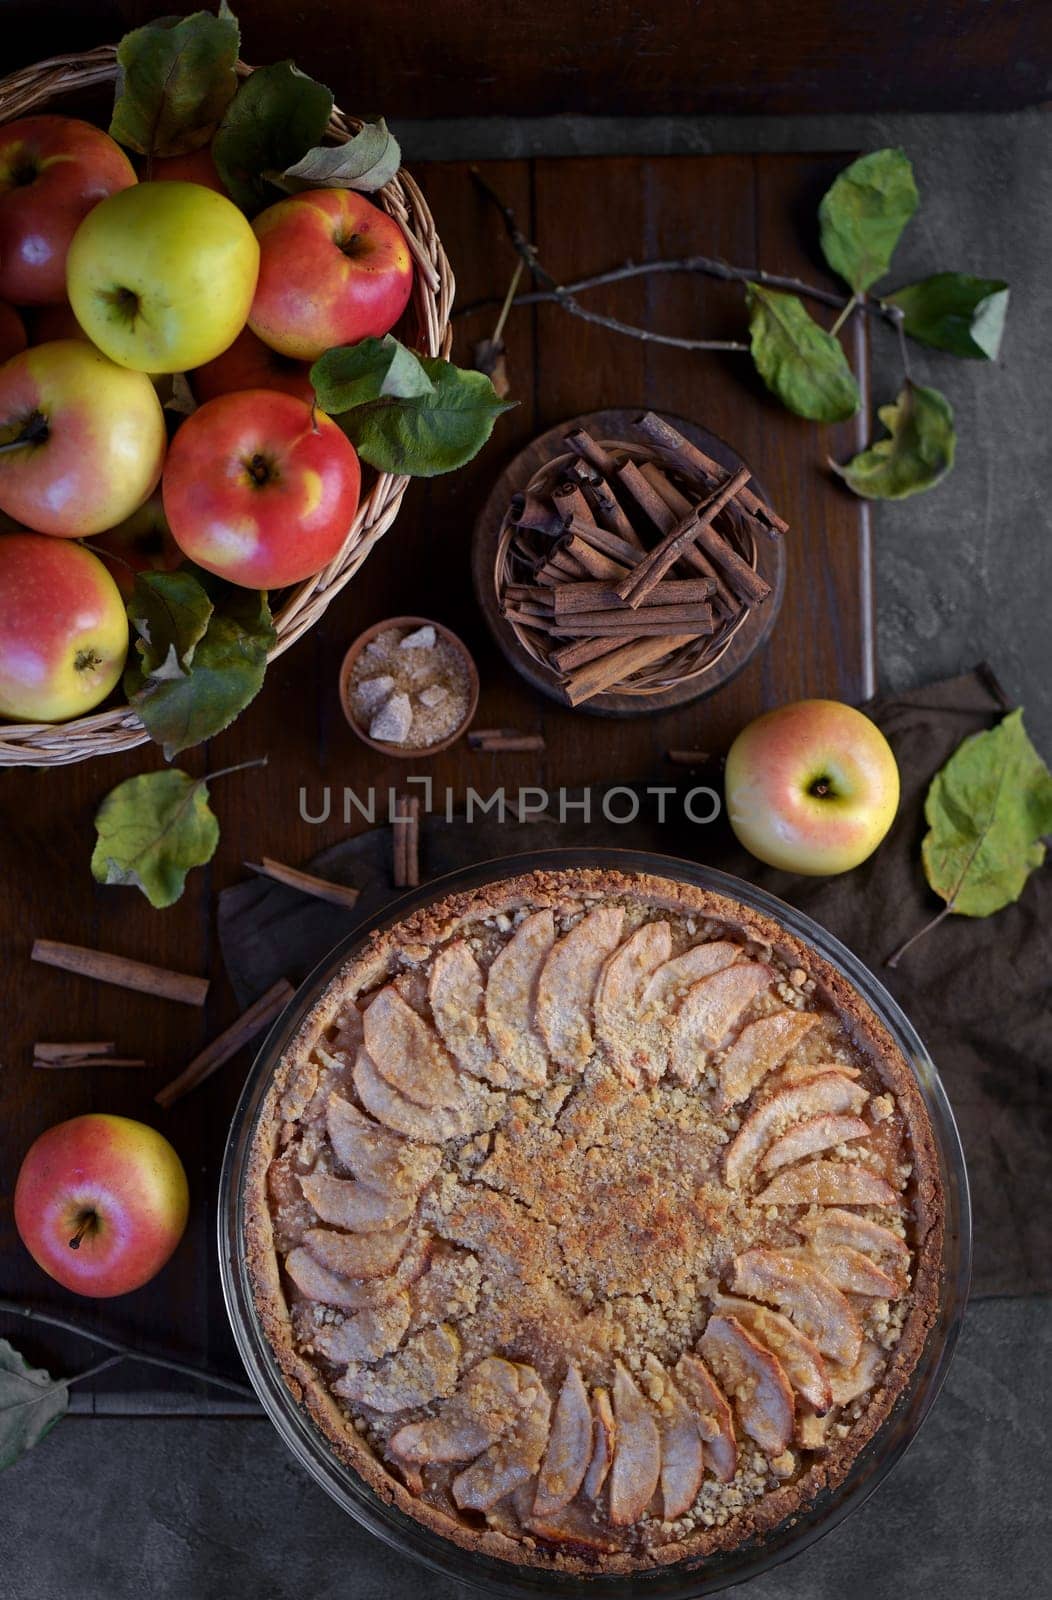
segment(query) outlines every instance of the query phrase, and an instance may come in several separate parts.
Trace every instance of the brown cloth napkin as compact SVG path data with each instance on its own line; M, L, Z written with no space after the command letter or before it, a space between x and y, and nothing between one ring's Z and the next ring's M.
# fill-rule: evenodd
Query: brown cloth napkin
M748 879L801 909L848 945L895 995L927 1044L944 1081L961 1130L971 1180L975 1231L974 1291L978 1296L1052 1292L1052 871L1034 873L1019 903L984 921L951 916L910 951L895 970L885 966L886 957L940 908L920 869L924 799L930 780L965 736L992 726L1009 706L988 667L973 672L914 692L879 699L867 708L891 741L902 773L902 801L897 821L876 855L853 872L830 879L803 878L763 867L739 848L725 823L693 827L670 799L664 826L657 821L655 800L644 797L639 819L630 825L560 823L547 818L525 823L427 817L422 828L422 867L429 879L473 863L525 852L563 847L646 849L703 861ZM337 941L392 902L390 828L383 827L340 844L317 857L311 870L363 891L352 914L258 879L221 894L218 929L226 965L239 1001L246 1006L282 975L299 982ZM682 790L707 779L701 774L678 781ZM674 782L663 772L653 782Z

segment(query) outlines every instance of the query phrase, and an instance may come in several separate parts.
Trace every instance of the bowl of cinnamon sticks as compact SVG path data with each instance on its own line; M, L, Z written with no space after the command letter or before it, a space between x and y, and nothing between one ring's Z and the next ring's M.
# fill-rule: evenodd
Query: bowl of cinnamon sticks
M475 580L483 610L504 654L537 688L565 705L590 711L631 714L681 705L712 692L737 673L768 638L779 608L785 565L783 539L788 529L741 458L705 430L657 415L604 412L549 431L513 462L494 490L476 529Z

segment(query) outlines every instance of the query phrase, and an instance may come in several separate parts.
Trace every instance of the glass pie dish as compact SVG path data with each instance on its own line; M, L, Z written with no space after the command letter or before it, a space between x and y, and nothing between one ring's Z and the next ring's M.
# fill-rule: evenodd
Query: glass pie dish
M220 1265L225 1298L237 1344L261 1403L299 1462L358 1522L393 1547L436 1571L497 1595L583 1595L601 1590L604 1596L702 1596L738 1583L801 1551L863 1501L906 1450L939 1391L959 1336L970 1275L970 1217L967 1178L959 1137L945 1091L921 1041L893 999L852 954L811 920L747 883L706 867L645 852L560 850L508 858L456 872L398 900L382 918L350 935L315 971L270 1034L248 1078L231 1128L221 1182L219 1217ZM842 974L886 1028L912 1069L934 1136L944 1207L944 1226L937 1316L907 1384L886 1421L858 1453L843 1480L777 1525L723 1552L626 1576L578 1577L522 1566L475 1551L467 1552L379 1497L352 1468L342 1462L288 1387L257 1312L246 1252L246 1172L264 1098L281 1056L327 984L377 929L389 928L413 911L450 894L476 890L529 871L583 868L650 874L725 896L776 922Z

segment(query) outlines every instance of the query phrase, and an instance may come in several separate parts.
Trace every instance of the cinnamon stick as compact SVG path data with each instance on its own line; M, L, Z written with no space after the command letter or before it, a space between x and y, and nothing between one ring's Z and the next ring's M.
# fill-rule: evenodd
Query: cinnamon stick
M569 677L565 690L569 704L577 706L624 681L636 672L658 661L684 644L691 642L692 636L687 633L669 636L636 640L586 665Z
M417 887L420 881L419 839L420 815L420 799L417 795L403 794L398 796L396 813L392 820L394 855L394 887Z
M608 481L612 480L618 469L619 463L585 428L579 427L564 435L564 442L571 451L583 459Z
M729 585L737 597L747 605L761 604L771 593L771 585L744 560L711 524L699 522L696 538L712 561L721 568Z
M607 655L614 651L623 647L621 642L616 636L587 639L561 646L551 651L549 659L561 672L568 672L572 669Z
M233 1023L200 1052L179 1075L156 1093L154 1101L167 1110L190 1090L197 1087L269 1026L280 1015L294 995L293 986L283 978L274 985Z
M37 938L32 949L32 960L96 980L189 1005L202 1006L207 996L210 981L90 948Z
M673 765L694 767L708 764L712 758L708 752L697 750L671 749L666 752L666 759Z
M631 521L614 494L608 478L579 457L568 471L582 484L585 495L594 513L596 521L620 537L642 549L642 543ZM612 470L616 472L616 467L611 462Z
M470 747L483 753L513 753L542 752L546 748L543 736L515 734L492 734L487 737L476 737L469 740Z
M682 435L669 423L651 411L636 420L635 426L641 433L666 454L687 477L699 482L702 487L707 488L724 476L725 469ZM787 533L789 525L751 489L744 489L739 498L745 511L762 524L766 532L772 536Z
M667 475L655 461L641 464L640 471L652 487L679 518L685 518L690 512L693 503L673 485ZM717 609L721 609L729 617L735 616L741 608L738 602L707 557L694 546L681 559L694 570L713 579L716 586Z
M116 1057L114 1042L80 1042L54 1043L37 1041L33 1049L33 1067L42 1070L58 1070L76 1068L111 1067L144 1067L145 1060Z
M568 552L584 571L588 573L593 580L605 580L612 582L624 577L631 568L593 548L577 535L572 535L566 548ZM566 585L557 585L557 587L569 587Z
M558 486L552 493L553 501L565 527L575 518L587 524L594 523L595 519L591 508L579 484L566 483Z
M624 604L613 585L601 582L559 583L548 592L552 597L555 617L571 613L595 610L623 611ZM708 601L716 585L709 579L666 580L657 584L647 595L644 604L648 606L687 605L693 606Z
M513 524L518 527L548 535L559 534L563 525L563 520L551 502L528 489L522 493L512 496L510 517Z
M618 480L640 509L663 536L672 530L679 520L647 480L637 465L632 461L626 461L618 471Z
M596 525L573 521L569 525L570 540L578 539L600 552L621 563L627 568L635 567L642 558L642 549L629 543L618 536Z
M271 858L263 857L260 863L245 862L246 869L310 896L348 910L354 907L359 897L360 891L349 886L340 885L298 869L290 867Z
M639 470L643 476L679 520L688 515L692 507L692 502L675 486L657 463L651 460L640 464Z
M601 637L614 635L630 638L655 635L672 627L695 636L712 632L714 626L711 606L705 604L644 607L637 611L625 609L619 611L607 610L572 613L542 621L538 618L537 625L557 637Z
M712 494L678 523L632 573L618 585L618 594L632 607L640 606L648 594L680 557L702 534L722 508L732 499L751 474L744 464Z

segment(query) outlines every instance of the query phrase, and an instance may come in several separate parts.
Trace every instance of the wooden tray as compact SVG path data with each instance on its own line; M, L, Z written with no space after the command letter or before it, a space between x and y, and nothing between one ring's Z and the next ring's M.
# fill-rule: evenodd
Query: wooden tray
M405 785L406 763L366 750L346 726L337 689L341 659L353 638L372 622L401 613L435 616L464 639L481 669L480 724L544 733L542 753L496 756L469 751L463 741L414 769L433 777L437 797L496 786L676 781L663 753L678 746L721 752L746 719L781 701L811 695L861 701L874 683L868 513L827 471L826 455L842 460L865 440L866 420L825 429L787 415L751 375L747 358L689 354L619 338L547 306L513 312L508 329L509 372L517 408L499 420L492 443L462 472L410 486L397 528L304 640L273 664L261 695L223 736L178 758L178 767L199 775L267 754L268 767L221 779L211 788L222 836L212 864L191 873L183 899L167 911L153 911L135 890L95 886L89 870L96 807L116 782L165 765L153 747L52 772L11 771L0 779L0 980L0 1279L5 1293L237 1374L215 1261L215 1206L221 1155L249 1052L164 1114L151 1098L236 1012L214 934L215 896L264 853L295 866L365 825L353 809L345 823L341 790ZM470 542L473 523L502 468L536 435L567 417L598 410L615 400L699 418L749 460L791 525L783 609L768 645L720 693L692 706L622 721L581 717L542 698L509 669L489 636L470 589ZM810 228L818 198L850 154L493 162L486 171L562 281L634 258L701 251L825 281ZM37 1269L16 1240L10 1202L16 1168L32 1139L52 1123L86 1110L114 1111L149 1122L169 1135L188 1167L193 1207L187 1237L155 1282L116 1302L75 1302ZM503 296L515 265L499 220L479 197L463 163L423 166L418 174L457 272L461 304ZM744 299L735 286L684 276L614 285L594 300L597 309L671 331L741 337ZM78 942L213 978L205 1012L108 989L28 962L34 935ZM222 1398L128 1365L72 1391L98 1411L227 1408ZM32 1042L74 1039L115 1039L123 1054L148 1060L143 1071L33 1072ZM91 1365L85 1345L29 1333L0 1318L0 1333L59 1373ZM454 359L470 363L472 344L492 332L496 311L491 305L457 321ZM860 326L849 354L864 384L866 347ZM313 824L326 786L333 800L327 820Z
M494 581L496 555L511 497L529 483L540 468L565 452L564 437L573 429L583 427L609 449L621 441L638 442L633 423L641 414L638 409L614 408L583 414L549 429L522 450L503 472L491 492L476 523L472 547L472 571L476 597L493 636L505 658L534 689L563 706L567 703L559 678L526 650L502 613ZM758 546L758 570L772 588L763 606L751 608L719 659L704 674L685 678L661 693L638 695L612 692L600 694L576 708L579 713L612 716L643 716L688 705L712 694L731 681L764 644L775 624L784 591L786 558L783 539L762 539ZM689 419L665 416L683 434L732 473L742 464L742 458L724 441ZM760 498L770 500L763 484L753 479Z

